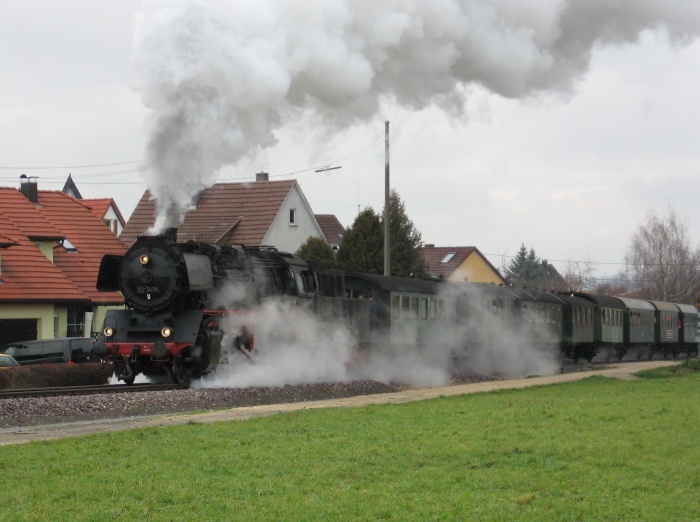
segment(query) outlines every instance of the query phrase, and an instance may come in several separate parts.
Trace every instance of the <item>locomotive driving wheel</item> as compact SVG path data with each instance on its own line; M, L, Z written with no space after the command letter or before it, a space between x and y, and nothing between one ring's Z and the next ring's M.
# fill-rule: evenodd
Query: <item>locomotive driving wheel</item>
M191 376L189 370L185 368L182 356L179 355L174 358L171 376L172 381L177 384L189 385Z

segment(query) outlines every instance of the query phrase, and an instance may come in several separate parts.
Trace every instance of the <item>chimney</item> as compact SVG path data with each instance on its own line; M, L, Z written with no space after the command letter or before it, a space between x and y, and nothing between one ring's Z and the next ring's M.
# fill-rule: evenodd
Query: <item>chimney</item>
M38 203L38 198L37 189L38 185L36 180L39 178L35 177L28 177L23 173L20 177L21 182L20 189L23 195L33 203L36 204Z
M260 173L256 173L256 182L265 182L269 181L269 174L265 172L258 172Z

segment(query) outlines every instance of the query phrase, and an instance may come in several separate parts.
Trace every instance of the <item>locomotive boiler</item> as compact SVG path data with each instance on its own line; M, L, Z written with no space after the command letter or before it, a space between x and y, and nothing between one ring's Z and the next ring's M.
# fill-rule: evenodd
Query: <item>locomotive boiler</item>
M307 264L296 256L271 248L222 245L194 242L176 243L176 229L171 229L165 235L139 237L124 256L107 255L102 258L96 287L101 291L121 291L127 309L107 311L102 330L93 350L95 355L113 362L119 379L130 385L139 373L148 376L164 376L171 382L184 384L215 369L221 357L223 336L222 321L227 315L248 313L267 298L310 298L314 291L314 277ZM254 346L254 336L244 324L238 332L232 332L233 343L240 351L251 352Z

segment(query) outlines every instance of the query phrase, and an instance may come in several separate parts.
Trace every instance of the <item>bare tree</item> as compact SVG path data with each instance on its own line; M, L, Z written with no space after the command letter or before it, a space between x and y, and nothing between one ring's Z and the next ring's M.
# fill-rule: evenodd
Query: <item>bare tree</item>
M621 297L632 297L638 295L638 291L633 286L629 279L629 275L625 272L620 272L598 283L594 290L594 293L602 295L609 295Z
M695 296L700 288L700 248L691 244L686 223L678 218L673 208L669 208L669 213L662 218L650 213L634 234L625 259L628 272L631 273L642 296L649 299L687 303L693 303Z
M591 290L595 287L597 280L595 276L597 269L596 265L592 260L578 261L574 261L568 260L561 275L566 281L570 290L576 291Z

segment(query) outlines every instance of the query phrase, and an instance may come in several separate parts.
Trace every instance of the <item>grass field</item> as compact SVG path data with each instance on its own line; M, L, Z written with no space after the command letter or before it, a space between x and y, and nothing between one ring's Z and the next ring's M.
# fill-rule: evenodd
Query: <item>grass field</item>
M690 367L631 382L596 377L568 384L438 399L399 405L303 411L270 417L208 425L192 424L171 428L156 428L0 448L2 487L0 520L194 520L622 520L700 520L700 373Z

